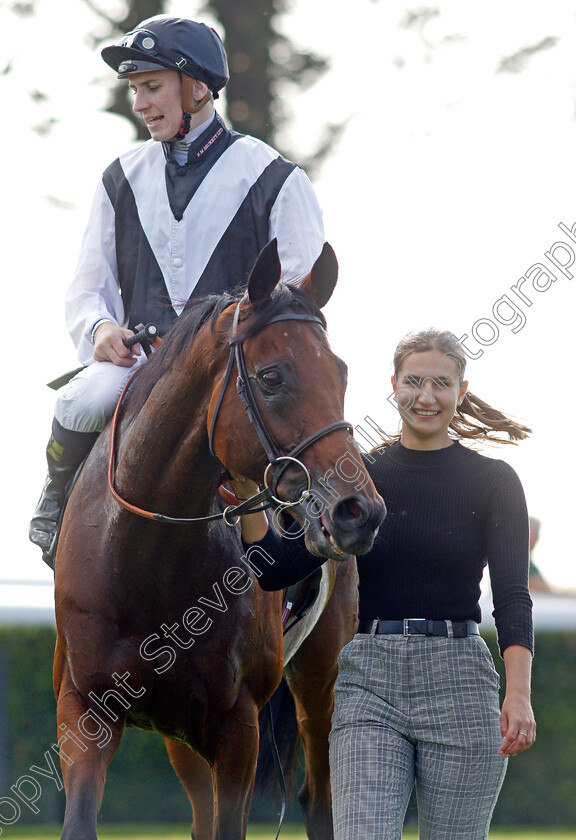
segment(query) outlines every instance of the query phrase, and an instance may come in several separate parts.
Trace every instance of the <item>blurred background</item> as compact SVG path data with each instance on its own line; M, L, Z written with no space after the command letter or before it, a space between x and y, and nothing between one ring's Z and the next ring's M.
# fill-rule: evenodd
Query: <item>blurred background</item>
M0 0L0 90L5 116L2 159L4 299L11 314L7 325L2 422L3 534L0 570L0 643L3 687L0 711L0 795L50 748L55 731L50 681L53 629L52 576L27 538L27 524L42 486L54 395L44 384L77 364L63 318L63 294L72 277L91 200L102 170L119 154L146 137L131 117L126 89L100 59L100 48L150 15L163 12L195 18L214 26L225 42L232 76L217 109L233 128L261 138L304 167L312 179L324 212L326 235L340 259L340 283L326 310L332 347L350 365L346 413L364 447L378 441L377 427L393 433L399 425L389 398L392 353L399 339L408 331L434 325L455 332L468 348L470 389L496 407L533 428L533 437L516 447L487 447L483 453L509 461L521 477L535 525L532 581L536 620L535 705L540 725L538 746L512 766L495 818L504 823L522 820L576 825L576 726L574 655L576 644L576 558L572 531L575 458L571 434L576 402L572 374L576 280L576 222L574 149L576 137L576 9L562 0L474 4L448 0L420 4L387 0L244 0L124 0ZM106 812L115 820L134 813L133 790L150 785L150 808L173 813L181 796L158 739L131 732L111 770L118 784ZM58 819L62 800L51 781L49 785L38 820ZM486 579L483 603L487 638L492 634L489 583ZM136 769L142 782L130 786L129 775Z

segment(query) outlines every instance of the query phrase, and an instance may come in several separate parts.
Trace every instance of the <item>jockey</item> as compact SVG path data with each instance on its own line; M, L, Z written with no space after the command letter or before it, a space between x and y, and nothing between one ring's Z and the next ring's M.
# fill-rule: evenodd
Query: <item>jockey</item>
M66 322L84 368L58 392L51 436L47 447L48 477L30 526L29 538L43 550L43 560L53 567L53 545L67 486L113 412L119 396L133 368L146 360L138 344L128 350L123 343L138 323L156 322L161 336L182 312L189 298L244 286L260 249L273 238L277 238L283 281L297 283L308 274L324 243L322 214L306 173L263 142L230 130L215 111L214 102L229 79L225 48L214 30L200 22L160 15L143 22L114 45L102 49L102 57L127 83L133 97L133 110L146 124L151 139L120 156L106 169L97 188L74 279L66 295Z

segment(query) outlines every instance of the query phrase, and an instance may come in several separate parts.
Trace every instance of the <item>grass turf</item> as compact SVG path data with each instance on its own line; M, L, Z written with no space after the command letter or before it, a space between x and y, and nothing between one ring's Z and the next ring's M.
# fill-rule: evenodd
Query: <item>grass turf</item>
M188 825L135 825L125 824L108 826L103 823L99 828L99 838L130 838L130 840L156 840L161 837L165 840L186 840L190 837ZM490 840L575 840L576 828L553 828L524 828L494 829L489 833ZM15 826L3 828L3 833L7 839L14 838L28 838L28 840L57 840L60 836L60 828L56 826L52 827ZM267 825L251 825L248 831L247 840L274 840L278 826ZM306 840L306 836L301 826L283 825L279 840ZM404 840L417 840L417 830L406 830L403 835Z

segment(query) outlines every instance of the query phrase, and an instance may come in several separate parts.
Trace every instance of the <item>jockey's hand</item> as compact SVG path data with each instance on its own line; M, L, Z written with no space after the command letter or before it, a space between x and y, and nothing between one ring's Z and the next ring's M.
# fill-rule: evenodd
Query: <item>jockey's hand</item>
M136 363L137 357L141 355L141 348L139 343L128 349L123 343L123 339L128 338L134 335L133 331L119 326L110 322L103 322L96 330L94 336L94 360L99 361L108 361L120 366L131 367Z

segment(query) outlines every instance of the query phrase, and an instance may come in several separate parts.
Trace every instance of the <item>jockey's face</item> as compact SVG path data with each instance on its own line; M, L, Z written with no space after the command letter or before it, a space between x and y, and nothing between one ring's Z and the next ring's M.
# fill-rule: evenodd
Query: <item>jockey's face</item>
M133 96L133 110L142 119L149 131L152 138L157 141L169 141L173 139L180 129L182 118L181 89L181 76L176 70L160 69L156 71L133 74L129 80L129 87Z

